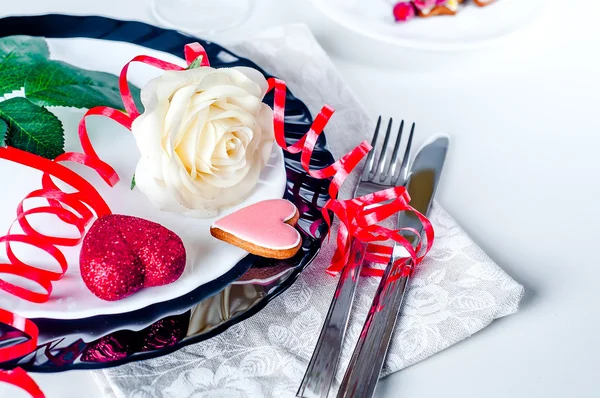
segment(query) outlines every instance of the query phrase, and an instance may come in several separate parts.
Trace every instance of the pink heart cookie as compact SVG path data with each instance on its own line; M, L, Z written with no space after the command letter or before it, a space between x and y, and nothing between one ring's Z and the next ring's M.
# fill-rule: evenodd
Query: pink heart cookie
M295 205L285 199L276 199L259 202L241 209L215 222L210 229L212 235L216 238L241 248L251 253L264 257L278 259L286 259L294 256L301 247L302 241L300 234L294 227L299 217L298 211Z

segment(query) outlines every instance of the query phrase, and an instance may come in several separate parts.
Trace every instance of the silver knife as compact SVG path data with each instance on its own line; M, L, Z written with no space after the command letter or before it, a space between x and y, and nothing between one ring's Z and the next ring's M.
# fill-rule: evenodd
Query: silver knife
M323 327L304 377L297 393L296 397L317 398L327 397L334 377L348 322L352 305L366 250L367 244L357 239L352 239L349 261L342 271Z
M409 279L412 264L410 260L402 268L393 266L399 259L408 257L406 249L397 243L393 249L392 256L378 287L365 323L338 392L337 398L363 397L367 398L373 396L390 342ZM449 146L449 136L439 135L428 141L417 154L411 168L407 188L411 198L411 206L427 216L436 191ZM411 212L401 212L398 218L398 228L411 227L422 233L422 226L417 217ZM414 235L405 235L412 242L416 244Z

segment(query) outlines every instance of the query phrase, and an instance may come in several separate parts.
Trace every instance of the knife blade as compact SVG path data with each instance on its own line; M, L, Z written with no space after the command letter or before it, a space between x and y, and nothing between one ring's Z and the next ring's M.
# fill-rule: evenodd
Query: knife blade
M372 397L377 384L408 283L411 273L402 271L407 267L393 267L399 259L408 257L407 250L397 243L393 249L392 256L378 287L361 333L338 392L337 398L362 397ZM418 152L411 167L407 188L411 198L411 206L423 214L428 215L438 186L449 145L449 137L445 135L438 135L429 140ZM417 217L411 212L401 212L398 217L397 228L411 227L422 233L422 226ZM404 236L415 245L416 237L412 234ZM412 267L410 259L406 265Z
M327 398L334 377L343 343L352 305L366 252L367 244L357 239L353 239L351 246L348 262L341 272L339 280L322 329L312 356L296 396L310 398Z

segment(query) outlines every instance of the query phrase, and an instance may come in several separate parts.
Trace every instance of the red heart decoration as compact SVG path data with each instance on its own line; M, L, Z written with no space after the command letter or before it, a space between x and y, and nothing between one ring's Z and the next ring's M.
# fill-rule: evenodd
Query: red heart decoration
M95 295L103 300L112 301L123 299L143 288L168 284L178 279L184 270L186 262L186 252L182 241L175 233L156 223L135 217L120 215L106 215L96 220L84 238L80 254L80 265L81 275L88 289Z

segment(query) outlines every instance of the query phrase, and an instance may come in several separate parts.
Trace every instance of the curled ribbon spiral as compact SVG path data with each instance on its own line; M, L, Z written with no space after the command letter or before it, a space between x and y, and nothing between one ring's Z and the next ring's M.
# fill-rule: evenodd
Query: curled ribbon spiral
M183 71L183 67L149 56L141 55L135 57L122 68L119 78L119 87L125 111L102 106L89 109L79 123L78 131L82 152L70 152L59 156L53 161L10 147L0 148L0 157L42 171L41 188L28 194L17 206L17 217L6 235L0 238L5 244L9 264L0 264L0 273L10 274L34 281L43 289L44 293L23 288L0 278L0 289L26 300L41 303L48 301L52 291L52 283L62 278L68 267L65 257L58 247L76 246L82 241L87 226L97 217L111 213L110 209L93 185L61 163L74 162L92 168L111 188L120 180L117 172L97 154L88 135L86 121L88 116L105 116L129 129L140 114L132 97L127 78L130 63L139 62L164 70ZM363 142L331 165L321 169L311 169L310 164L315 144L335 111L328 104L321 109L308 132L293 145L286 145L284 127L286 84L281 79L269 78L269 90L274 92L273 106L275 139L278 145L292 154L300 154L302 167L312 178L331 179L329 190L330 199L322 209L326 223L331 226L330 211L341 221L336 239L337 249L327 272L335 275L345 266L349 255L350 236L370 243L367 259L373 262L387 262L391 253L391 248L372 243L379 241L393 240L404 246L417 265L433 244L433 228L427 219L409 205L410 197L403 187L392 188L350 200L337 200L340 187L348 176L372 148L367 142ZM401 232L417 232L409 229L393 231L377 224L400 211L413 211L423 224L426 235L427 247L420 256L421 242L414 248L403 236ZM12 325L25 326L25 331L32 337L26 344L0 349L0 362L17 358L36 349L37 329L32 322L0 309L0 322ZM66 238L42 234L29 223L28 217L37 214L53 214L61 221L76 228L80 234L77 238ZM20 260L11 248L11 243L23 243L36 247L50 254L59 266L60 271L51 271L35 267ZM23 388L36 398L44 396L23 370L0 372L0 380L12 383ZM211 66L206 52L199 42L185 45L184 53L187 64L200 60L200 66ZM24 202L34 198L44 198L49 204L25 210ZM53 177L69 185L75 191L66 193L55 184ZM365 275L382 276L382 270L371 268L362 268ZM21 227L22 233L11 233L15 223Z
M29 339L16 345L0 348L0 363L20 358L35 350L37 346L38 330L37 326L31 321L5 310L0 309L0 323L8 325L28 335ZM8 383L20 388L28 393L34 398L43 398L44 395L37 385L23 369L16 368L8 371L0 371L0 382Z
M350 252L350 237L354 236L366 243L380 241L393 240L404 246L415 264L419 263L430 249L434 238L433 229L427 218L409 205L410 197L404 187L396 187L349 200L337 200L340 187L348 176L372 148L366 141L361 142L358 146L331 165L322 169L310 170L310 162L317 139L332 116L335 110L326 104L316 117L309 131L302 138L292 145L288 146L285 140L284 118L286 95L286 85L284 81L274 78L269 78L269 91L274 90L274 102L273 106L275 138L278 145L292 154L301 153L301 165L310 176L320 179L333 178L329 187L330 200L324 205L322 211L326 222L331 226L329 211L333 212L340 222L336 239L337 247L331 263L326 272L336 276L347 263ZM425 252L419 256L421 245L420 239L415 249L401 232L409 232L421 236L416 230L409 228L393 230L380 226L379 222L401 211L413 211L423 224L427 244ZM386 264L391 254L391 247L371 243L368 248L367 261ZM369 276L382 276L384 270L364 267L362 273Z

